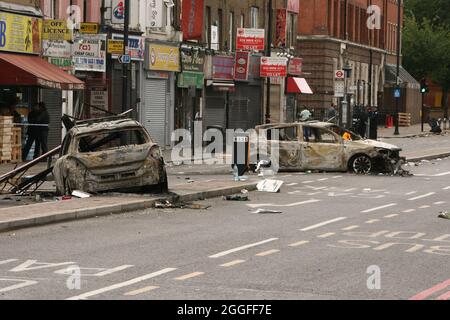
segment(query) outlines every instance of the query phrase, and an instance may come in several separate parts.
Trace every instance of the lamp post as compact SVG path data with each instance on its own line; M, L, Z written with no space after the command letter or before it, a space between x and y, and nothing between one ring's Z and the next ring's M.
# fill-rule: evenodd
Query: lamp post
M397 18L397 55L396 76L396 90L400 90L399 82L400 70L400 61L401 31L401 6L402 2L401 0L397 0L398 5ZM394 135L399 135L399 102L400 98L397 94L396 98L396 109L395 126L395 130Z
M349 108L348 89L348 80L351 76L352 69L347 60L343 68L343 69L345 73L345 85L344 100L342 103L341 114L342 120L341 120L343 125L344 124L346 128L350 128L352 124L351 113L350 106Z
M272 34L273 12L273 7L272 0L268 0L268 30L267 28L268 35L267 39L266 55L267 57L271 57ZM268 77L266 83L267 83L266 90L266 103L265 122L266 124L270 123L271 114L270 112L270 108L271 98L270 100L271 92L271 81L270 77Z

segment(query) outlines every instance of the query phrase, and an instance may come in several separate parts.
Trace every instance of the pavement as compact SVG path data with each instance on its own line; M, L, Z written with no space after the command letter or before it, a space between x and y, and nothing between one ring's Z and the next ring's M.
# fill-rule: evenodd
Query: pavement
M250 192L250 202L235 202L213 199L198 202L212 207L206 210L176 209L145 209L122 215L113 215L0 233L0 299L77 300L158 300L175 299L194 301L203 299L266 300L339 299L386 300L445 300L450 298L450 274L447 266L450 253L450 220L438 219L438 213L450 207L450 159L445 159L412 167L415 177L359 176L348 174L282 174L277 177L285 182L279 194ZM281 214L257 214L256 209L280 210Z
M167 166L171 195L119 195L95 197L87 199L73 199L69 201L55 201L54 197L50 197L42 203L37 203L33 200L12 198L0 200L0 232L10 230L36 226L64 221L82 219L118 213L128 212L152 207L161 197L172 201L176 198L182 201L192 201L239 193L241 189L254 190L259 179L255 176L250 176L250 180L237 183L232 180L230 166L222 164L212 166L189 164L177 164L169 160L170 156L166 151L166 155L169 159ZM411 162L415 162L450 157L450 134L436 135L392 138L388 139L382 138L380 140L400 146L404 149L403 155ZM35 174L45 169L47 164L43 163L29 171L29 174ZM0 174L5 173L13 168L13 165L1 165ZM47 189L52 190L54 187L52 182L47 182ZM222 159L227 156L217 155L218 159Z

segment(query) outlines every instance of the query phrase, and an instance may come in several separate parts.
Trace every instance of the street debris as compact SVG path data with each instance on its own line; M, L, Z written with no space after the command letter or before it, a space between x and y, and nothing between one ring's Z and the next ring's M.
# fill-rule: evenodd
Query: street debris
M187 203L179 202L173 203L168 200L160 200L155 203L154 207L157 209L186 209L201 210L205 210L210 208L212 206L208 206L192 203Z
M284 212L275 210L261 209L257 209L256 211L252 211L252 213L257 214L280 214Z
M249 199L248 195L239 194L241 195L236 195L224 196L223 199L229 201L249 201Z
M447 219L450 220L450 212L446 211L445 212L441 212L438 217L443 219Z
M84 198L89 198L92 196L88 193L77 190L76 190L72 192L72 196L73 196L77 198L86 199Z
M277 180L270 180L266 179L258 183L257 188L257 190L261 192L278 193L284 183L283 181Z

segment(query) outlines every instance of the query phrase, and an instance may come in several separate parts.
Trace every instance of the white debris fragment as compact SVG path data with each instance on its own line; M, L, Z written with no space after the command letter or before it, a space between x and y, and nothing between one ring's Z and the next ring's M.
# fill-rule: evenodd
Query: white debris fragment
M263 192L275 193L279 192L280 189L284 182L279 180L264 180L257 184L257 190Z
M92 196L88 193L77 190L76 190L72 192L72 196L83 199L85 198L89 198Z

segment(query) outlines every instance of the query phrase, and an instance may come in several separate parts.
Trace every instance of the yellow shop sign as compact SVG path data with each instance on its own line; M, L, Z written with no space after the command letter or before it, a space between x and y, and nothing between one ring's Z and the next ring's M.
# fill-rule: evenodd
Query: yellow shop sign
M33 17L26 16L3 12L0 12L0 51L27 53L32 53L39 54L41 50L42 19Z
M151 70L179 72L180 70L180 51L178 46L164 45L160 44L150 43L148 53L149 51L149 58L148 69Z
M67 26L67 21L65 20L44 20L43 23L43 35L42 33L43 40L64 40L68 41L72 40L72 30L70 30Z

